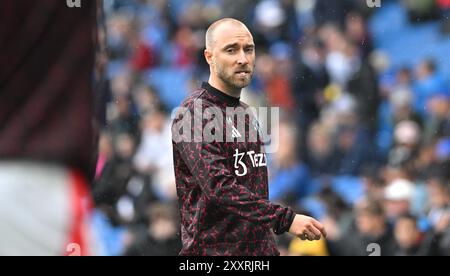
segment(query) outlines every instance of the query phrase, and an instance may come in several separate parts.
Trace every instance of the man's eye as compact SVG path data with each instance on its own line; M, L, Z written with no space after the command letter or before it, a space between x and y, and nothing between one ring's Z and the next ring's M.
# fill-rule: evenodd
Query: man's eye
M233 49L228 49L226 50L228 54L229 52L231 54L235 52L235 50Z
M254 51L254 48L248 48L247 47L246 52L249 52L250 53Z

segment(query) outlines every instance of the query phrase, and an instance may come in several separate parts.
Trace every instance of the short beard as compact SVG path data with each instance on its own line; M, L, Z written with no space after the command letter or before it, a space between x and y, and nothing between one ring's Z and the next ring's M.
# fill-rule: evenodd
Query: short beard
M233 72L231 75L227 75L225 71L222 67L216 64L216 71L219 79L223 81L227 86L234 89L239 90L249 85L252 77L252 74L251 74L249 79L244 82L236 82L234 78L235 74Z

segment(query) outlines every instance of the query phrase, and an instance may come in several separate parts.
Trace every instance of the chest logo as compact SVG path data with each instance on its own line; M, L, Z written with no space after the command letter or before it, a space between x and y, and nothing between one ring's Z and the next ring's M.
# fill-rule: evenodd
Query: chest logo
M262 153L255 153L255 151L251 151L245 152L240 153L238 149L237 150L236 148L234 156L233 154L234 159L234 163L235 173L238 176L245 176L248 172L248 170L247 163L250 167L250 165L254 168L262 167L266 167L267 165L266 158L266 154ZM250 159L250 162L246 161Z

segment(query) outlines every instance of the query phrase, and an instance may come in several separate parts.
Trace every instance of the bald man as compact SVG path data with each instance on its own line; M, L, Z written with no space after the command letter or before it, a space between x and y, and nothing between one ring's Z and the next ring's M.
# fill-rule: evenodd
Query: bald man
M244 24L234 19L226 18L215 22L207 29L204 56L210 67L210 77L208 82L203 83L202 87L192 93L184 100L173 121L172 134L176 181L181 217L182 249L179 255L226 255L230 256L243 255L279 255L272 231L278 234L289 232L303 239L317 240L326 235L323 225L311 217L295 214L291 208L278 205L268 201L268 183L266 157L255 117L246 113L241 117L242 110L247 110L248 106L240 101L241 90L250 84L255 66L255 47L252 35ZM235 111L234 115L230 116L229 110ZM237 127L245 124L245 128Z

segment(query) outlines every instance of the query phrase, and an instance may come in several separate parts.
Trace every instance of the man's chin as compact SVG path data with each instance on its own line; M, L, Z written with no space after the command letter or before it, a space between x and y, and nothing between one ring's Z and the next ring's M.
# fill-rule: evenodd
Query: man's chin
M251 80L247 79L240 79L236 81L235 80L234 85L235 87L241 89L246 87L250 84Z

